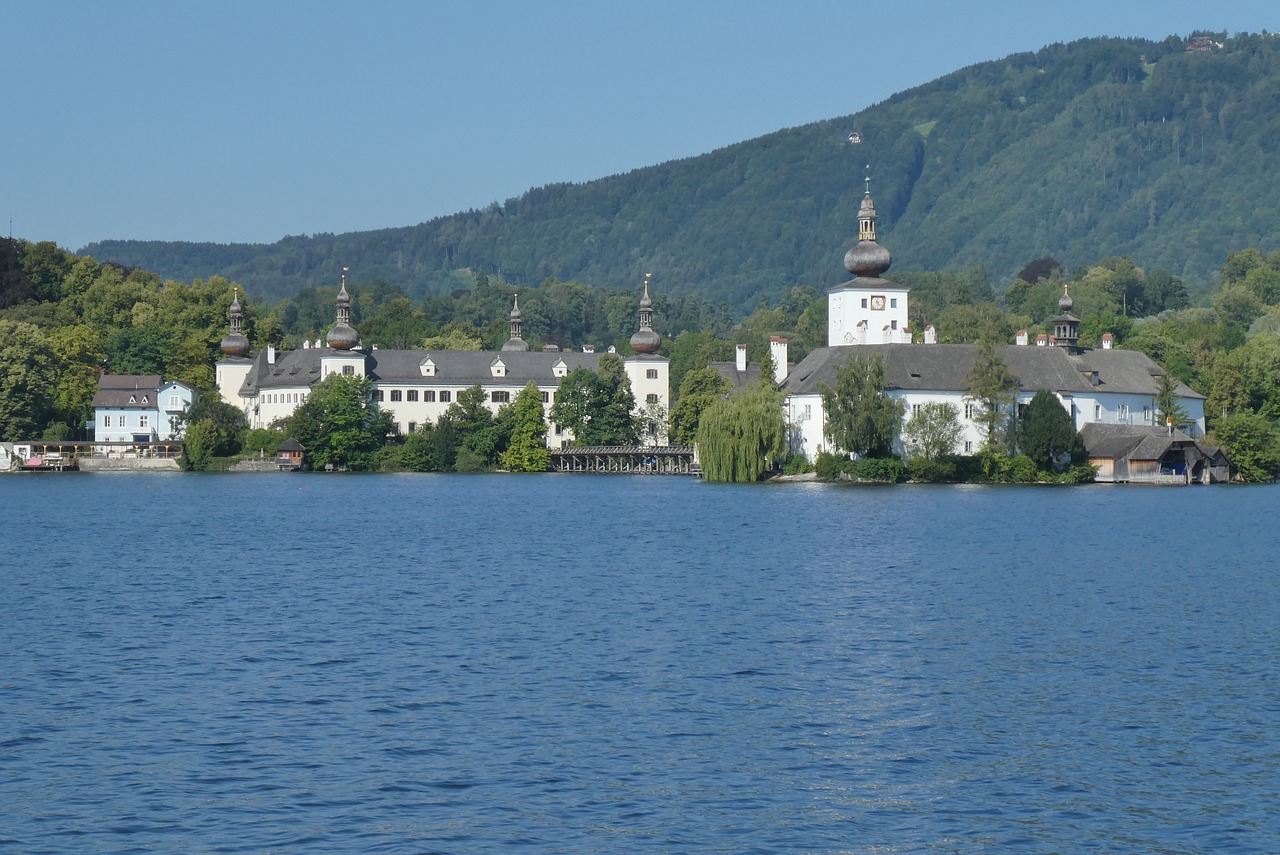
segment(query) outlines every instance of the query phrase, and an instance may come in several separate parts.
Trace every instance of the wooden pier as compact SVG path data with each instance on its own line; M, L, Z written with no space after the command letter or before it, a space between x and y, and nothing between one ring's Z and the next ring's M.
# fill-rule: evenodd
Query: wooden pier
M700 475L701 469L695 459L694 450L691 446L586 446L552 449L550 471L617 474Z

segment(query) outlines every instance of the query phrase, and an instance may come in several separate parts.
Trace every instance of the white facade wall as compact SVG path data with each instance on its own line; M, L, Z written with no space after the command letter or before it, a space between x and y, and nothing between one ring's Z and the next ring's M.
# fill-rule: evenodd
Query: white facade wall
M1099 392L1091 396L1079 393L1058 396L1065 409L1073 416L1077 431L1089 423L1147 425L1154 424L1155 402L1153 397L1133 394ZM830 444L823 435L826 421L821 394L789 395L784 400L785 417L793 438L793 452L802 454L811 461L823 450L831 451ZM904 403L904 423L910 419L916 406L934 402L949 403L957 408L963 432L955 450L957 454L977 453L985 439L977 418L981 407L959 391L915 391L889 390L891 397ZM1203 400L1198 398L1180 398L1179 402L1196 426L1193 435L1204 436ZM1023 390L1016 397L1016 405L1027 405L1034 396L1035 390ZM901 441L895 445L895 451L901 452Z
M908 289L881 279L885 287L869 287L865 289L849 287L833 291L828 295L828 345L835 346L856 344L909 343L908 324ZM859 324L865 325L860 331Z

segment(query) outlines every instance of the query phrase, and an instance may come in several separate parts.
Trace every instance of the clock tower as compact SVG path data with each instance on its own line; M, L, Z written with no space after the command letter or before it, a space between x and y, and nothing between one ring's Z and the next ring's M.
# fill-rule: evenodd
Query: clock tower
M911 343L911 335L908 325L908 288L880 277L891 265L891 253L876 242L876 214L870 190L870 179L868 175L865 193L858 211L859 232L857 244L846 253L844 261L846 270L855 278L828 291L828 346L891 343Z

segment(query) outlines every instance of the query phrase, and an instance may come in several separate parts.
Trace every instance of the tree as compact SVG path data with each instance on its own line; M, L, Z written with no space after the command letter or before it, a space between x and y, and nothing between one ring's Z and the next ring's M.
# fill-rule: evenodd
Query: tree
M1007 367L994 338L984 336L975 347L973 359L967 378L966 394L972 400L979 404L977 419L984 436L984 445L987 450L994 450L1000 442L1000 432L1005 420L1005 411L1014 403L1018 380Z
M773 459L785 454L786 431L782 411L782 396L771 383L757 382L737 394L718 400L703 412L697 435L698 455L706 480L722 482L754 482L771 469Z
M335 467L368 468L375 454L395 428L389 415L380 411L370 397L371 381L365 377L334 373L320 381L290 418L288 424L289 433L305 447L313 463L320 468L332 463Z
M47 339L40 329L28 323L12 321L0 318L0 441L15 441L39 437L48 421L51 409L51 397L56 376L56 356Z
M709 366L687 372L680 386L678 399L670 414L670 441L676 445L692 445L696 440L698 424L703 412L712 404L730 391L730 384L715 367Z
M912 458L919 457L932 461L953 453L963 434L963 427L959 420L959 410L954 404L943 402L929 402L919 406L903 428L902 434L907 455Z
M546 445L547 426L544 415L541 394L534 382L530 381L521 391L514 402L509 405L513 423L511 435L507 449L501 456L502 465L511 472L544 472L550 467L550 452Z
M1180 404L1176 389L1177 383L1175 379L1167 373L1159 375L1155 400L1157 419L1159 424L1171 424L1176 427L1186 420L1187 415L1185 410Z
M603 354L600 359L598 372L580 366L566 376L557 390L551 413L554 422L573 430L575 446L602 445L635 445L638 439L635 421L632 415L635 405L622 360L614 354Z
M1270 419L1250 411L1230 415L1214 424L1213 436L1225 452L1238 479L1248 482L1273 481L1280 472L1280 433Z
M459 324L449 324L442 330L441 334L425 338L422 342L421 347L427 350L473 351L483 349L483 338L475 328Z
M1053 393L1042 389L1036 392L1019 420L1016 445L1018 452L1031 458L1041 470L1061 470L1067 461L1078 460L1083 451L1083 442L1072 418Z
M853 353L837 370L835 388L824 386L821 392L827 421L824 435L838 448L861 457L890 457L902 416L903 403L889 396L886 391L883 356L876 354L868 357Z
M241 450L247 428L247 423L243 414L239 409L223 402L213 393L200 396L178 420L178 424L184 444L184 454L187 468L197 471L203 471L214 457L230 456Z

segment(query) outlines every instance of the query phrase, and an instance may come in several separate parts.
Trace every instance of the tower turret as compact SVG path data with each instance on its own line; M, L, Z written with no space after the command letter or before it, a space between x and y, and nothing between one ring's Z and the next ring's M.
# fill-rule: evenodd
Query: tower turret
M518 302L518 294L514 295L513 308L509 314L510 336L500 349L504 352L524 352L530 349L528 343L523 340L521 335L522 325L522 316Z
M326 337L326 342L328 346L336 350L352 350L359 342L359 336L355 329L350 326L350 298L345 286L347 268L343 268L341 287L336 299L336 325L330 329Z
M654 353L661 344L661 336L651 328L653 314L652 309L652 301L649 294L649 281L652 274L646 274L644 285L644 292L639 304L639 328L631 338L629 343L633 351L640 353Z
M228 310L229 332L220 342L220 347L223 354L232 357L243 357L248 354L250 347L249 339L243 334L243 311L238 299L238 289L233 291L233 300Z

